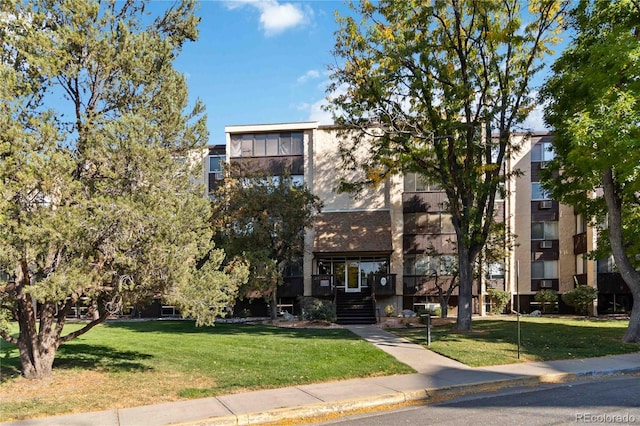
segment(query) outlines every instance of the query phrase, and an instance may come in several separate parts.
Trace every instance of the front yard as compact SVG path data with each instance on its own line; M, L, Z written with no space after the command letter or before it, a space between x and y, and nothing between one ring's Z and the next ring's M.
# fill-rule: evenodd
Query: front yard
M0 351L0 401L0 422L12 420L141 405L244 391L360 377L366 377L413 372L409 368L342 328L284 328L262 325L221 324L211 328L197 328L192 321L127 321L107 323L62 346L55 361L53 378L41 383L24 380L19 375L20 365L16 348L2 340ZM69 328L78 326L70 323Z
M518 359L518 334L516 316L494 316L481 319L474 319L472 333L458 333L454 331L455 321L432 326L432 342L429 349L473 367L531 361L543 361L613 355L640 351L640 345L624 343L621 340L629 321L618 320L548 317L520 317L521 336L520 359ZM426 345L426 328L411 327L389 329L394 333L420 344Z

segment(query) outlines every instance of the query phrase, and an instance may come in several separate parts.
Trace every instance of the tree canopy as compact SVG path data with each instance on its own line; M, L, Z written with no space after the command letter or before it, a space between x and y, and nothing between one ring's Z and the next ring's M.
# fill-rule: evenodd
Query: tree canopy
M178 2L157 17L144 15L146 3L42 0L26 2L1 2L0 96L3 106L0 115L0 270L7 280L0 283L0 336L18 346L25 378L40 378L49 375L58 346L90 330L119 308L142 304L157 296L178 302L184 313L197 318L199 324L208 324L235 298L235 290L247 277L246 267L236 263L223 271L224 253L213 247L209 205L200 186L193 184L192 177L202 175L201 153L207 138L203 105L196 101L190 109L185 78L172 66L184 43L197 39L197 19L192 1ZM93 307L98 314L77 331L64 335L63 330L67 316L78 302ZM10 335L7 320L18 320L19 335ZM197 262L207 256L211 262Z
M348 128L341 149L349 167L361 167L365 178L358 182L347 182L343 189L353 190L382 181L392 174L417 172L440 185L446 193L456 235L460 280L457 327L461 330L471 330L473 265L485 244L493 222L495 200L503 182L510 177L502 165L518 148L511 136L534 106L530 91L532 76L542 67L544 58L557 39L566 2L543 0L534 1L498 0L405 1L390 0L377 2L352 2L353 16L340 17L335 48L337 63L333 70L330 94L333 98L331 106L336 122ZM363 143L371 144L365 159L354 154Z
M304 252L304 234L307 228L312 226L314 217L322 207L321 201L302 184L294 183L291 177L285 173L281 176L266 176L263 171L249 171L239 165L232 165L227 170L227 176L215 192L213 202L213 219L217 243L231 255L241 256L249 261L251 273L246 286L241 289L241 296L251 292L264 296L271 303L271 315L274 320L277 314L277 287L283 283L283 278L287 270L302 270L302 263Z
M553 73L546 83L540 97L549 104L545 112L545 119L554 129L554 143L555 159L550 163L545 178L547 187L551 190L554 198L572 205L586 216L600 231L603 238L599 238L596 257L613 255L617 268L633 294L634 302L629 326L624 341L640 342L640 271L638 273L640 248L640 178L640 74L638 59L640 52L640 6L635 1L581 0L572 13L571 26L575 33L573 40L553 66Z

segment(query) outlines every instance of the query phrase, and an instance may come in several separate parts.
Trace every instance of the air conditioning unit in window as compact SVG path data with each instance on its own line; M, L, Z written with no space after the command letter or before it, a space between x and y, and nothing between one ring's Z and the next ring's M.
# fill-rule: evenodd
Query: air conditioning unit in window
M538 207L540 209L551 209L552 207L552 201L548 200L544 200L546 201L540 201Z
M551 288L553 287L553 283L552 280L541 280L540 283L540 287L543 288Z
M548 241L547 240L543 241L540 241L539 246L542 249L548 249L552 248L552 241Z

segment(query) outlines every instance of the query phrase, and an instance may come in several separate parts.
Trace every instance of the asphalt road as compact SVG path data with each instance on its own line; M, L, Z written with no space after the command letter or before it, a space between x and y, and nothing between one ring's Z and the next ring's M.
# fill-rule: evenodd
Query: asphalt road
M328 425L371 426L420 425L512 425L613 424L640 424L640 376L622 376L617 377L594 379L567 383L508 389L499 392L478 394L464 397L437 404L407 407L393 411L372 413L344 418L321 424Z

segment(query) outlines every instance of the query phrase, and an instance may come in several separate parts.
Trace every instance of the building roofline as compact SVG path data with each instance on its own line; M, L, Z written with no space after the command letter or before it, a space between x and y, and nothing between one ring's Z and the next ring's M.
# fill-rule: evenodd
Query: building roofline
M234 133L257 132L261 132L289 130L311 130L319 128L319 122L315 121L310 122L302 122L280 123L258 124L236 125L225 126L225 133Z

